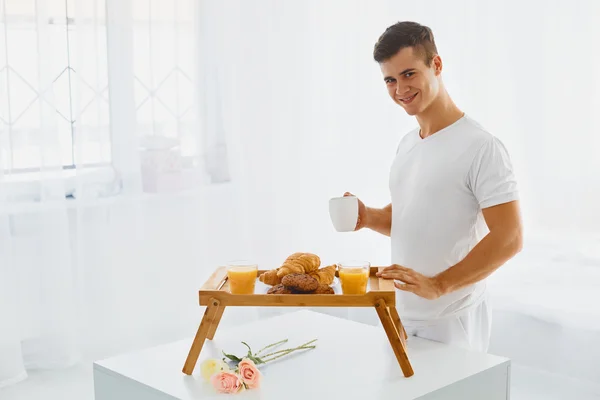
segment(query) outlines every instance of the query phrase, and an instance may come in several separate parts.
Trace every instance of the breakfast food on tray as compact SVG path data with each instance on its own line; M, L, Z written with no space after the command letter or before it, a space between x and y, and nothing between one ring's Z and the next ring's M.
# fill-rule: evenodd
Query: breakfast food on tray
M336 269L336 265L331 265L326 267L318 269L312 272L310 272L310 276L314 277L321 284L332 285L334 278Z
M333 290L330 286L334 280L336 269L336 265L332 265L319 269L321 261L317 255L311 253L297 252L288 257L279 268L269 270L260 274L259 279L262 282L273 287L268 290L267 294L306 294L310 293L317 294L334 294Z
M310 274L320 283L332 284L335 271L335 266L331 266L319 270L321 260L316 254L297 252L286 258L282 265L278 268L267 271L260 274L259 279L263 283L274 286L280 283L283 277L292 273L306 274Z
M317 255L310 253L302 253L298 252L300 253L295 253L289 256L278 270L277 275L281 278L289 274L294 273L307 274L318 269L320 265L320 259Z
M335 294L333 288L326 284L321 284L313 277L307 274L288 274L282 279L282 283L276 285L270 288L267 292L267 294Z
M319 286L319 282L313 277L307 274L299 274L293 273L287 275L282 278L282 283L285 287L290 289L295 292L306 293L315 291Z
M263 273L259 275L259 280L265 284L274 286L281 283L281 278L277 275L278 269L273 269Z
M330 286L326 284L319 284L318 288L312 293L317 294L335 294L334 289Z
M287 288L282 284L277 284L269 289L267 292L267 294L292 294L293 292L292 290Z

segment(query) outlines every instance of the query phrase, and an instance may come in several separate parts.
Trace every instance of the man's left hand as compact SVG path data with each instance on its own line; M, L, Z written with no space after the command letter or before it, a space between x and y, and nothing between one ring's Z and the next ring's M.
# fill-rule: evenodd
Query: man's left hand
M394 284L396 288L413 293L419 296L430 300L434 300L442 296L443 291L439 282L434 278L425 276L411 269L395 264L382 270L376 274L379 277L386 279L393 279L395 280Z

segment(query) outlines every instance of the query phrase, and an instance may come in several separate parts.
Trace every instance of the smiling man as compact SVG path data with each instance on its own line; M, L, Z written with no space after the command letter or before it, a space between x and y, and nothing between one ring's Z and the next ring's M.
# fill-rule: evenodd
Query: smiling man
M441 75L443 65L430 28L414 22L399 22L387 28L374 46L374 59L379 63L390 98L407 113L416 117L419 126L401 138L390 172L389 183L392 203L382 209L367 207L359 200L359 217L356 230L367 228L391 237L392 265L381 272L380 277L396 280L398 309L409 334L480 351L488 351L491 323L491 311L484 279L519 252L522 246L522 230L517 185L509 155L503 143L457 107L444 86Z

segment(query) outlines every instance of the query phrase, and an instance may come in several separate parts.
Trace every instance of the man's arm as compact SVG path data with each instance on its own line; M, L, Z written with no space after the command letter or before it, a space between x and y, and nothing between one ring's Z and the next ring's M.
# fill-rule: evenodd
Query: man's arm
M487 208L482 210L489 232L471 251L462 261L434 277L438 284L442 295L455 291L482 280L490 275L497 269L521 251L523 243L523 231L520 212L519 201L514 201L507 203Z
M399 289L411 292L428 299L435 299L484 279L517 254L522 249L523 231L518 200L507 203L483 209L483 215L490 231L471 251L463 260L446 270L433 277L427 277L409 268L403 266L395 265L386 268L376 274L382 278L393 279L403 282L395 282L395 286Z
M366 222L365 226L370 229L388 237L391 235L392 206L392 204L390 204L385 207L383 209L366 207L367 215Z
M355 230L357 231L363 228L368 228L386 236L390 236L391 232L392 208L392 203L381 209L377 208L366 207L364 203L358 198L358 209L359 213ZM349 192L345 192L344 196L355 196Z

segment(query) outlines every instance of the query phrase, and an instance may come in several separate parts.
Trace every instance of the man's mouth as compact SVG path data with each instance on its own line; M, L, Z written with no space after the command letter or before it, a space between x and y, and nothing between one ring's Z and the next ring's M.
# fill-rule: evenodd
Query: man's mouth
M418 92L413 95L408 97L398 99L403 104L409 104L414 100L418 93Z

